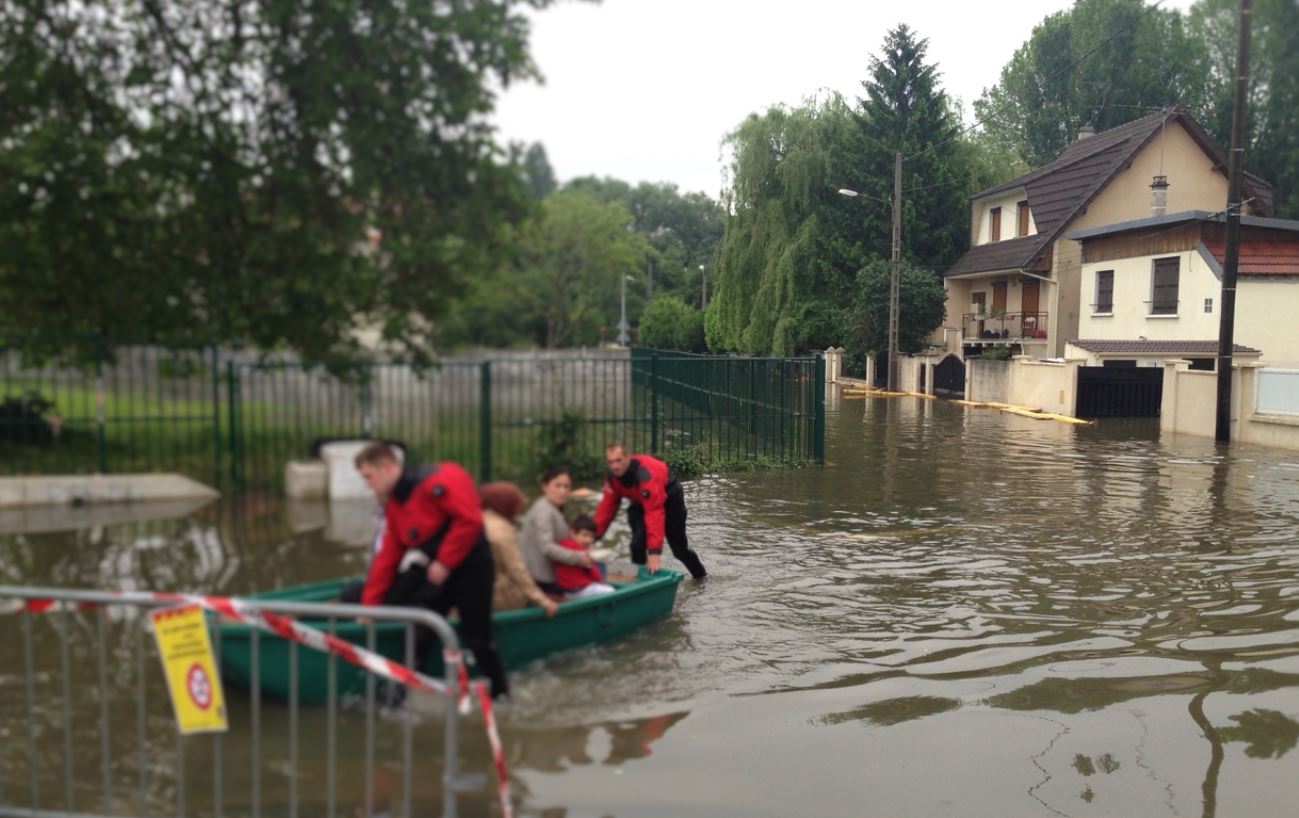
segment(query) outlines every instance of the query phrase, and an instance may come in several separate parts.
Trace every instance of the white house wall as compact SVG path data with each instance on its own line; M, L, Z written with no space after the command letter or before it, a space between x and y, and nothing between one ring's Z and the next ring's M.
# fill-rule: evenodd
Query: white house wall
M1218 337L1221 284L1197 251L1088 263L1083 266L1081 289L1082 315L1079 320L1079 338L1117 340L1212 340ZM1178 309L1174 316L1150 316L1154 258L1179 258ZM1091 305L1096 303L1096 272L1114 270L1113 312L1109 317L1093 314ZM1211 313L1204 313L1205 298L1213 300Z
M1023 189L998 197L980 200L974 205L978 221L975 245L982 245L991 242L991 210L996 207L1002 207L1000 240L1017 238L1018 216L1018 203L1027 198ZM1027 235L1034 235L1038 232L1030 207L1029 222Z
M1261 360L1275 366L1287 368L1299 368L1299 278L1287 277L1277 278L1243 277L1238 279L1236 318L1234 332L1235 343L1262 350ZM1216 327L1213 337L1217 338Z
M1080 320L1079 338L1101 340L1216 340L1220 332L1221 283L1197 250L1178 253L1084 264L1082 277L1083 315ZM1241 277L1238 282L1234 342L1262 351L1261 361L1278 366L1299 367L1299 278ZM1154 259L1175 257L1179 259L1178 311L1176 316L1149 316ZM1114 270L1113 315L1101 317L1090 312L1096 300L1096 272ZM1212 313L1204 312L1204 299L1212 299Z

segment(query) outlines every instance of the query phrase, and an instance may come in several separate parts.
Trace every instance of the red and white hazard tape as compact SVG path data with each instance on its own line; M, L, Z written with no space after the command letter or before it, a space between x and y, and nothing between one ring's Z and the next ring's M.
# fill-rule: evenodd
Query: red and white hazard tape
M488 683L484 681L470 681L462 652L453 650L444 650L444 662L457 668L458 683L455 692L445 683L342 639L283 616L249 607L238 598L160 593L152 593L157 601L196 605L240 623L268 632L319 651L329 653L378 675L414 689L456 697L460 711L466 714L471 706L471 692L476 692L498 779L498 791L503 818L512 818L512 802L502 746L496 726ZM61 602L45 599L27 599L5 606L0 613L8 613L26 610L36 613L65 608L79 610L100 607L97 603Z
M62 601L49 599L13 599L0 604L0 615L20 613L25 610L35 613L46 613L59 610L70 611L94 609L100 607L99 603L77 602Z

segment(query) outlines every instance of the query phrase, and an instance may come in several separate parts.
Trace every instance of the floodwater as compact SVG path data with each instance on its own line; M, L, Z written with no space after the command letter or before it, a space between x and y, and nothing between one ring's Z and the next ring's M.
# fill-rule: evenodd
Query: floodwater
M712 477L688 484L692 536L712 576L705 584L684 583L672 618L614 644L555 657L514 674L514 699L499 715L519 815L552 816L1253 816L1293 816L1299 788L1299 453L1161 435L1152 424L1117 421L1086 429L909 398L895 401L829 400L826 467ZM14 583L173 588L234 593L361 570L371 521L364 509L346 515L248 497L243 503L146 523L123 522L69 533L0 535L0 577ZM27 804L20 649L12 625L0 626L0 803ZM116 811L131 813L137 716L129 669L111 668L121 705L112 711ZM261 706L263 814L283 815L288 714L269 700ZM324 714L300 712L299 813L323 816ZM51 805L61 805L63 734L58 716L56 651L37 684L52 699L38 741L42 786ZM420 814L437 814L439 716L415 702ZM357 715L341 714L338 814L362 817ZM231 691L233 724L222 750L228 788L246 794L249 778L249 706ZM150 714L153 809L176 795L165 783L175 761L164 708ZM193 814L211 813L212 740L203 737L185 747ZM79 718L75 754L85 789L79 807L98 810L94 707ZM476 716L464 725L463 764L486 772L490 760ZM390 762L375 772L376 801L384 805L400 785ZM486 789L461 801L461 815L499 815ZM387 717L378 725L380 747L400 736L401 721ZM248 814L245 794L224 797L226 814Z

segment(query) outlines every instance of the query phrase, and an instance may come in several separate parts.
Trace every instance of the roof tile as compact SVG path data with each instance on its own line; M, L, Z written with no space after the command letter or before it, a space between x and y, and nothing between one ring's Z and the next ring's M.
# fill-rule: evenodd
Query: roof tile
M1299 239L1291 241L1283 240L1249 240L1241 242L1238 273L1245 276L1299 276ZM1204 245L1220 264L1225 262L1225 242L1218 240L1205 240Z
M1181 107L1152 114L1069 144L1053 162L1010 181L978 193L972 198L977 199L1019 188L1025 189L1037 230L1034 236L972 247L944 273L944 277L996 270L1025 268L1038 258L1110 179L1171 120L1181 123L1208 154L1221 165L1225 157L1200 125ZM1271 189L1264 183L1251 176L1246 182L1257 213L1270 214Z
M1174 355L1192 355L1198 357L1209 357L1216 356L1218 351L1218 340L1134 340L1080 339L1067 342L1074 346L1098 354ZM1262 353L1258 350L1234 343L1233 348L1236 354L1257 355Z
M1040 243L1037 236L1028 236L980 245L970 249L944 272L944 276L949 277L981 272L989 272L1003 270L1017 270L1024 266Z

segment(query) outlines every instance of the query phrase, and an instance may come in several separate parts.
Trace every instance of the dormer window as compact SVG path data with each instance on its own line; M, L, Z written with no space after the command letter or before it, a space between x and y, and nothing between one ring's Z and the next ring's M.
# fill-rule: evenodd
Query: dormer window
M1026 200L1018 201L1017 208L1017 217L1018 221L1017 228L1017 237L1023 237L1029 235L1029 206Z
M990 209L990 241L995 242L1001 239L1001 207L994 207Z

